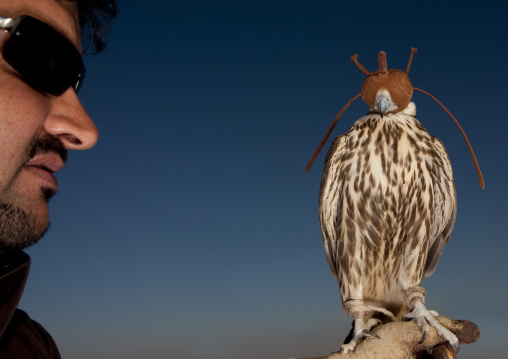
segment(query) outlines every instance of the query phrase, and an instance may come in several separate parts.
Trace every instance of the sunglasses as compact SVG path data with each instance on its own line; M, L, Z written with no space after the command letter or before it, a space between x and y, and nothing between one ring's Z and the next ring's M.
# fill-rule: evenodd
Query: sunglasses
M61 95L71 86L77 93L84 79L85 71L82 56L72 43L60 33L45 23L32 17L24 15L14 19L0 16L0 29L8 31L10 35L4 44L2 52L4 60L21 75L26 83L38 91L57 96Z

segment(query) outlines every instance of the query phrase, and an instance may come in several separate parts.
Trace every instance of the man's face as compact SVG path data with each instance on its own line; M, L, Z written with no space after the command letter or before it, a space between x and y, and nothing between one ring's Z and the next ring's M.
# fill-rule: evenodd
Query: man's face
M56 179L52 173L60 169L66 161L66 149L88 149L96 143L98 136L97 129L83 108L74 90L70 88L60 96L53 96L39 92L25 83L20 75L6 62L0 52L0 252L10 250L19 250L37 241L44 233L48 225L48 201L57 189ZM62 33L77 49L81 51L80 37L76 3L68 0L0 0L0 16L15 18L21 15L27 15L37 18ZM2 49L10 34L0 30L0 49Z

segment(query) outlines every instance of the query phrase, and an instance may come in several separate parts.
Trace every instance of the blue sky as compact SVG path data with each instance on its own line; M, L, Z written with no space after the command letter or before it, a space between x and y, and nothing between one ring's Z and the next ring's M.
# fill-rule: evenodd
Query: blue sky
M20 306L50 331L65 358L243 358L277 358L325 355L337 349L351 326L342 313L338 287L328 268L322 246L317 211L319 183L327 145L308 174L303 170L332 120L349 99L359 93L365 75L349 60L354 53L369 71L377 70L377 52L386 51L389 68L405 69L412 45L418 49L409 75L414 85L433 94L453 113L467 133L485 177L486 190L480 191L474 166L462 136L450 118L430 98L416 92L417 117L430 133L443 140L452 162L458 194L458 215L452 238L434 275L423 282L429 307L454 318L471 320L480 326L481 340L460 350L460 358L502 357L507 308L500 305L508 294L506 261L507 137L506 104L507 92L505 9L487 0L470 7L463 2L408 2L275 1L123 1L105 54L86 57L87 79L79 96L99 128L100 140L92 150L70 153L67 166L58 174L60 191L50 204L52 227L42 242L27 251L32 256L32 271ZM360 99L350 107L335 128L332 138L346 131L368 108Z

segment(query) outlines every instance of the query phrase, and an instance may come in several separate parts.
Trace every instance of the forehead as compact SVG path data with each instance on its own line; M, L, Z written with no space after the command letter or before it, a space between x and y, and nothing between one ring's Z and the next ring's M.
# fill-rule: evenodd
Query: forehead
M48 24L63 34L67 38L81 51L80 35L77 4L76 0L0 0L0 16L15 18L22 15L28 15L36 18Z

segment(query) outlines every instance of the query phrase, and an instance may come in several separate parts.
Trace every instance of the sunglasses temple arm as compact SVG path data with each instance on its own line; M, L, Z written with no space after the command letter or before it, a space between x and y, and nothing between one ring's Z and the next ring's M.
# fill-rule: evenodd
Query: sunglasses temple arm
M19 18L15 19L10 18L6 17L0 16L0 29L2 30L9 31L9 32L18 24L20 20Z

